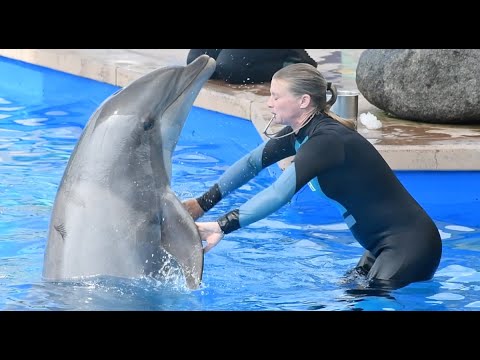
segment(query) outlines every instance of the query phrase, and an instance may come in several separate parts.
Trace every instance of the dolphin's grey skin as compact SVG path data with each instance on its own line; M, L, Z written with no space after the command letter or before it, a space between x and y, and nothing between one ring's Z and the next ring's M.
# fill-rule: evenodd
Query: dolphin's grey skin
M192 218L171 189L172 155L187 117L200 90L214 72L216 64L214 59L205 55L186 66L165 67L153 71L136 80L104 101L90 118L69 160L57 192L50 222L48 240L44 256L43 279L55 281L74 279L85 276L102 275L129 277L165 275L170 270L180 266L189 288L197 288L201 281L203 269L203 247L197 228Z

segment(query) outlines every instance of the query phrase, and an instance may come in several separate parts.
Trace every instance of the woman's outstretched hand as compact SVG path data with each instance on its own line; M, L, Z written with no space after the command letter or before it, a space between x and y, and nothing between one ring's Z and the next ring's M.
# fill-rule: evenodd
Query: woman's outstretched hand
M194 220L196 220L205 214L203 210L200 206L197 200L193 198L183 201L182 203Z
M207 242L207 244L204 248L204 253L206 253L218 244L223 238L224 234L219 225L218 222L200 222L196 223L200 236L201 240Z

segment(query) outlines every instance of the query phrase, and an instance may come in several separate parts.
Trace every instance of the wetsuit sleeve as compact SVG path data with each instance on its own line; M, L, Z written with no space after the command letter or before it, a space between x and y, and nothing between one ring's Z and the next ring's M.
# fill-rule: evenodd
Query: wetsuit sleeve
M242 186L259 173L262 169L262 164L261 159L265 143L263 143L237 161L222 174L217 183L216 183L205 193L196 199L204 211L208 211L232 191Z
M226 234L264 218L277 210L290 201L296 191L296 183L295 164L290 164L273 184L253 197L237 209L231 211L217 220L223 232Z
M201 207L205 212L209 210L219 202L223 198L233 191L237 189L245 184L259 173L263 169L295 153L294 145L291 140L284 138L280 139L272 139L261 144L236 162L224 172L217 182L206 192L201 196L196 199ZM288 128L283 131L288 132Z

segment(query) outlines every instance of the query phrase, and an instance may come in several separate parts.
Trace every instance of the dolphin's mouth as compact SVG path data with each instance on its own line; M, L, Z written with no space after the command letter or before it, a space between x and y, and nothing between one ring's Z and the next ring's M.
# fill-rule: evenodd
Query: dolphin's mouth
M212 58L207 55L202 55L196 59L188 65L187 66L188 70L191 66L194 72L197 68L201 68L198 72L197 78L200 76L204 77L203 82L207 81L212 75L214 72L216 67L216 63L215 59Z
M163 109L162 114L167 112L185 93L190 93L195 99L198 94L203 86L210 78L214 72L216 68L216 61L212 58L207 55L202 55L186 66L186 74L183 74L189 79L184 84L177 92L177 96L172 100L170 104Z

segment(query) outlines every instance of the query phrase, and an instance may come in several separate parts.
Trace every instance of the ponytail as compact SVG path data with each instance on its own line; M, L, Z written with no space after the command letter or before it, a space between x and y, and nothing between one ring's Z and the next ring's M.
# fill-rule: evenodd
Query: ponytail
M331 97L327 102L325 107L323 111L325 115L326 115L339 122L345 126L353 130L357 131L357 122L354 120L341 117L336 114L332 111L330 110L334 103L336 102L337 98L337 91L336 86L331 83L332 82L327 82L327 91L331 91Z

